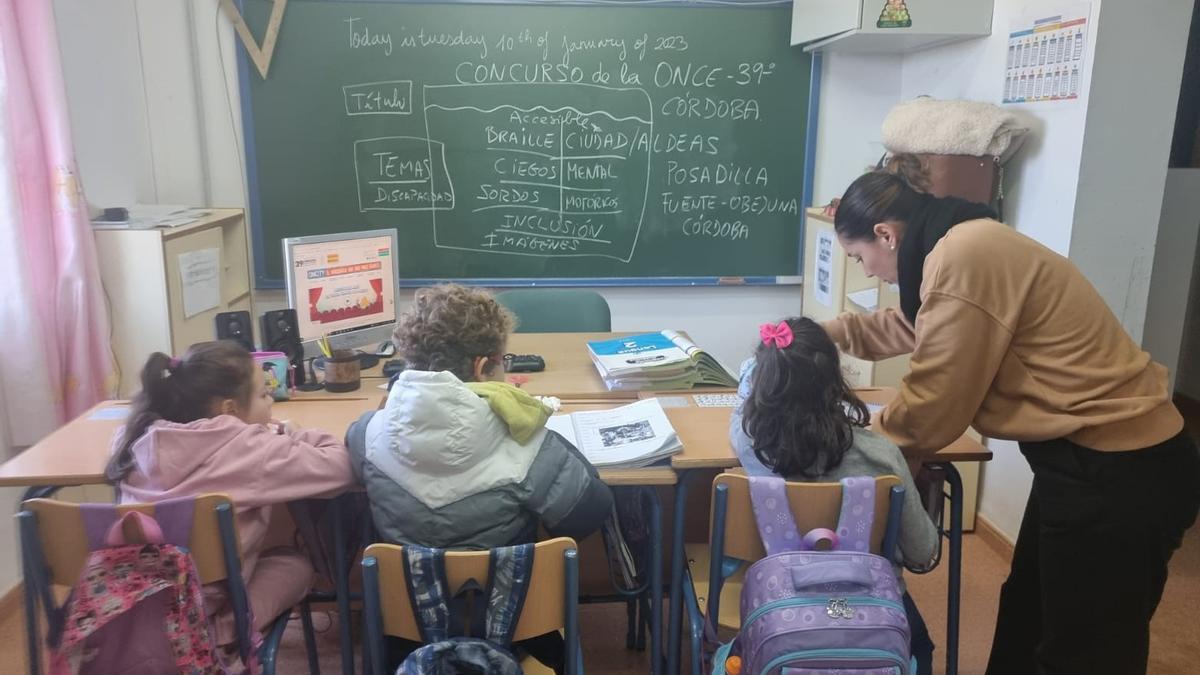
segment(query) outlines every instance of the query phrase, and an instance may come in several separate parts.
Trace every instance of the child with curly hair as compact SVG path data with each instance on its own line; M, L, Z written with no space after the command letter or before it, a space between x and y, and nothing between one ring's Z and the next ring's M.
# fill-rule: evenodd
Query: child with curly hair
M418 290L412 308L400 317L392 340L409 368L398 375L383 409L365 415L348 430L347 441L356 469L366 485L376 528L386 542L441 548L482 549L535 542L539 523L553 536L585 537L597 530L612 511L612 495L595 470L570 442L544 427L551 411L538 399L504 382L503 355L515 318L486 291L450 284ZM561 665L561 640L554 634L529 641L553 644L527 645L528 651L548 665Z

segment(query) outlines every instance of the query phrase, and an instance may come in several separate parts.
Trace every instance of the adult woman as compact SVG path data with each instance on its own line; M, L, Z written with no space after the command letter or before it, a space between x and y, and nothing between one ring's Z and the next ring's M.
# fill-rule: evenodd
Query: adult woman
M988 207L953 198L940 199L918 191L901 175L878 171L858 178L847 190L836 211L835 228L842 247L872 275L900 286L901 309L840 317L823 325L841 350L874 361L912 351L911 370L894 401L881 413L879 425L913 459L946 445L971 425L988 437L1017 440L1035 475L1008 578L1003 588L988 673L1145 673L1149 622L1161 596L1170 557L1200 508L1200 458L1167 391L1167 373L1132 341L1096 291L1071 262L995 220Z

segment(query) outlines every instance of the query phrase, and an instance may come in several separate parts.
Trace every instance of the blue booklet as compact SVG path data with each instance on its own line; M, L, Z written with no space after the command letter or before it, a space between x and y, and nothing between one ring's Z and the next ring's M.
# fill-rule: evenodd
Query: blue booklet
M601 375L612 388L689 388L697 384L709 384L732 387L736 385L736 379L712 357L704 352L689 339L678 331L667 330L587 343L589 352Z

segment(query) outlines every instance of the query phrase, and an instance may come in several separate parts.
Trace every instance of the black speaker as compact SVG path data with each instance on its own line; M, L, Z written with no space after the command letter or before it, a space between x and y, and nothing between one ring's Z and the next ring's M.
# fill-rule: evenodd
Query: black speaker
M215 316L216 339L221 340L232 340L237 342L249 351L254 352L254 345L251 316L248 311L220 312Z
M262 338L264 351L276 351L284 353L294 368L294 379L297 386L305 384L304 352L298 330L297 316L294 309L285 309L265 312L261 318Z

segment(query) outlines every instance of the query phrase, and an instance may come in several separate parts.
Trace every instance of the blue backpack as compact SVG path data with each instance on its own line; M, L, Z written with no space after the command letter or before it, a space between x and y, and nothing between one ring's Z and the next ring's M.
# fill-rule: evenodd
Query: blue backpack
M404 572L411 602L424 645L408 656L397 671L398 675L516 675L523 672L511 649L512 638L522 609L531 578L534 555L534 544L495 548L490 551L489 578L486 589L472 578L457 590L451 591L445 575L444 550L412 546L404 547Z

